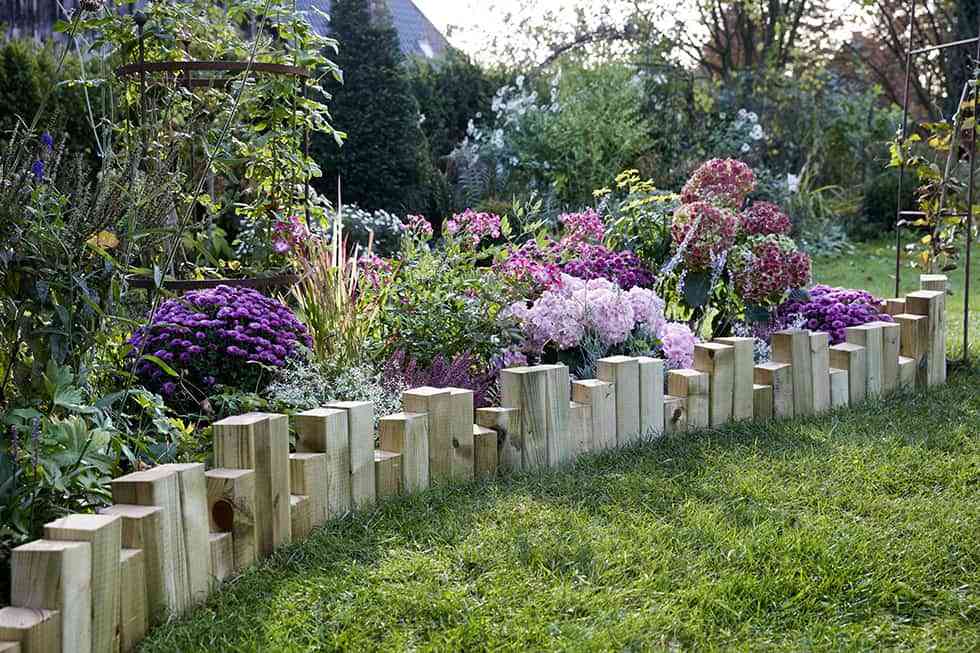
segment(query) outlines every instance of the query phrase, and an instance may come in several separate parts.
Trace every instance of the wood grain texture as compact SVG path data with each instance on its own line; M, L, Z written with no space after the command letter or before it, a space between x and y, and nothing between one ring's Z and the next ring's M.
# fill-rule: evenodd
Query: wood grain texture
M129 653L135 650L148 631L149 621L145 575L145 557L142 549L123 548L120 557L119 593L120 599L119 630L119 648L122 653Z
M664 430L664 363L662 359L647 357L638 357L639 371L640 429L640 439L645 440L651 440L660 437Z
M616 447L616 411L615 384L595 379L571 381L571 400L577 403L589 405L591 451L601 451Z
M894 316L900 314L906 313L906 303L904 298L892 298L886 300L885 312L889 315Z
M738 420L752 419L754 414L754 357L755 339L748 337L723 337L715 338L716 342L734 347L733 419Z
M686 410L687 402L686 398L669 395L665 395L664 401L665 407L665 434L671 434L682 433L687 430L687 414Z
M304 495L309 497L311 522L314 528L326 522L328 497L327 490L327 464L326 453L294 453L289 455L290 473L290 490L292 495Z
M480 426L474 423L473 427L474 453L474 475L477 480L484 480L493 478L497 475L498 459L498 434L494 429Z
M793 400L794 410L794 416L805 416L814 414L813 375L809 331L801 329L788 329L772 334L772 362L791 364ZM774 401L778 402L779 389L774 386ZM780 412L776 407L777 417Z
M668 371L668 391L670 395L684 398L686 402L685 411L688 429L706 428L710 426L709 407L709 378L708 374L691 369L681 369Z
M294 424L297 434L297 452L326 453L327 477L327 518L343 516L352 510L351 487L350 448L348 430L348 415L346 410L331 408L318 408L298 414L294 418Z
M284 415L261 413L252 413L223 419L213 425L213 432L216 467L253 470L255 482L255 518L258 556L263 557L268 556L277 548L291 542L291 528L288 454L289 450L288 418Z
M121 518L113 515L88 515L72 515L50 522L44 526L44 538L51 540L88 542L91 546L91 648L92 652L112 650L119 623L119 582L122 527Z
M920 284L920 290L943 292L945 294L949 285L948 276L941 274L920 274L919 278Z
M830 335L825 332L810 332L810 349L813 401L814 412L818 414L828 411L831 407L830 386L830 358L829 353Z
M19 642L7 641L0 641L0 653L21 653L21 647Z
M291 532L295 533L296 540L300 541L308 537L312 529L311 513L309 497L297 495L290 495L289 506L290 512Z
M217 532L209 534L209 540L212 580L215 585L233 576L235 572L235 556L233 536L231 532Z
M402 403L404 411L408 413L419 413L427 415L428 451L428 473L430 485L451 482L453 453L452 440L452 403L450 389L425 386L408 390L402 393Z
M546 369L539 367L519 367L501 370L501 401L505 407L519 409L519 429L522 456L521 467L524 471L549 466L547 441L549 424L548 414L547 375Z
M40 610L29 608L5 607L0 610L0 641L10 641L19 643L21 653L54 653L71 648L62 649L61 626L61 616L58 611Z
M475 458L473 434L474 418L474 394L472 390L456 388L450 388L450 427L452 448L451 465L451 477L454 482L466 482L474 479L475 471Z
M848 375L848 389L849 405L853 407L865 401L867 394L867 377L868 379L866 356L864 347L851 343L841 343L830 348L831 356L831 367L846 371Z
M116 515L121 519L122 529L121 543L123 548L143 550L144 576L147 591L146 601L149 624L154 625L165 620L171 611L168 587L171 583L166 576L172 562L164 556L169 547L165 533L165 517L164 508L157 506L118 503L100 510L102 514Z
M404 492L413 494L429 487L428 418L427 413L399 413L383 417L379 421L379 432L380 446L384 450L401 454L402 487Z
M232 534L233 558L233 567L235 571L243 570L255 562L258 557L258 541L255 508L255 476L253 470L219 468L206 471L207 496L210 531L214 533L221 532L228 532Z
M548 465L554 466L570 460L572 450L571 433L569 426L570 388L570 377L568 367L562 364L540 366L546 369L546 396L548 424Z
M638 439L640 433L639 362L636 358L624 356L613 356L597 360L596 375L598 379L614 384L616 401L616 446L626 446Z
M883 375L883 338L881 323L873 322L862 325L846 328L846 342L852 344L864 347L865 351L866 383L866 396L871 397L881 396L883 389L882 379Z
M351 496L354 509L361 509L369 507L375 503L374 453L374 402L358 401L327 402L326 407L346 410L348 418L348 431L350 454L351 486Z
M200 604L207 599L211 588L211 578L208 534L210 530L205 469L204 463L162 465L161 467L176 472L180 499L180 507L185 550L187 554L186 561L190 592L190 598L192 605Z
M757 384L753 383L753 412L756 420L763 421L771 420L773 417L773 387L770 385Z
M587 404L571 401L569 408L569 431L571 435L572 446L571 459L573 460L584 454L589 453L592 449L591 406Z
M791 418L795 415L794 386L795 377L792 373L792 366L786 363L768 362L754 366L754 383L761 385L766 385L772 387L772 419L784 419Z
M898 366L899 370L899 389L908 391L915 388L917 367L914 359L903 356L899 356Z
M846 369L830 368L830 373L831 407L835 409L848 406L850 401L849 394L849 375Z
M402 491L402 458L400 453L380 450L374 450L374 455L376 490L375 495L378 500L399 495Z
M58 611L61 615L61 641L71 642L72 649L80 653L92 652L92 640L91 543L79 541L55 541L42 539L25 544L11 551L11 603L19 607Z
M498 471L515 473L522 469L522 444L520 432L520 420L519 409L502 407L488 407L475 410L475 421L480 426L493 429L497 432L498 454Z
M898 365L900 352L901 327L898 323L890 322L877 322L882 332L882 353L881 374L882 392L887 395L897 390L899 383L899 372Z
M731 421L733 413L734 387L734 347L719 343L710 342L696 344L694 350L694 369L704 373L708 375L709 391L709 423L711 427L717 428Z
M946 340L947 320L945 310L945 292L934 290L920 290L907 295L906 300L909 313L927 317L928 348L926 355L926 385L931 387L945 383L947 378L946 355Z
M894 316L895 321L901 326L899 354L902 356L915 360L915 382L917 386L926 387L928 382L929 320L928 316L903 313Z

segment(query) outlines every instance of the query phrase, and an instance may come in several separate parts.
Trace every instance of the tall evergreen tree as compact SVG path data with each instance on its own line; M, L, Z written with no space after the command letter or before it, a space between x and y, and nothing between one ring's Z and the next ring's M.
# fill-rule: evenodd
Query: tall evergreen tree
M330 198L335 194L337 175L341 180L343 199L370 210L381 209L403 213L435 211L431 191L433 165L424 136L419 126L419 110L405 72L397 34L383 2L364 0L334 0L331 4L331 36L339 41L340 52L334 59L344 73L344 83L325 85L333 97L329 103L336 128L348 135L342 148L329 137L316 139L313 144L313 154L323 171L318 190Z

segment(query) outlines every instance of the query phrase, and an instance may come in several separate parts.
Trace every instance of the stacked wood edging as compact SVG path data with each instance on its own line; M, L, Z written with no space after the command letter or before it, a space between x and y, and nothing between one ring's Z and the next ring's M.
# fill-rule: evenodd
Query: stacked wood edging
M214 470L199 464L170 464L112 480L113 505L94 515L70 515L46 525L43 538L12 550L12 607L0 609L0 653L113 652L134 650L151 626L201 604L219 584L284 545L306 537L320 524L394 495L422 491L431 485L491 478L498 474L563 465L584 454L697 428L719 427L733 420L766 420L817 414L893 392L946 383L945 276L922 275L922 290L884 303L895 322L876 322L847 329L847 342L830 347L828 335L794 328L774 334L771 362L755 365L751 338L724 338L696 345L693 369L668 370L665 381L663 360L617 356L599 360L596 379L571 381L564 365L543 365L505 369L501 374L502 407L473 410L473 391L451 388L416 388L403 393L403 412L379 419L380 450L374 450L374 406L369 402L337 402L293 416L298 453L289 454L289 417L255 412L214 423Z

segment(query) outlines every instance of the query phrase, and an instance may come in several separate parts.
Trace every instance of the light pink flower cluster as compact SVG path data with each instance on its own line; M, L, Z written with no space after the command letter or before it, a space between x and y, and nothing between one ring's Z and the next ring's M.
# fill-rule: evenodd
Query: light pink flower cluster
M672 369L690 368L693 364L693 353L696 340L693 333L686 324L675 322L666 323L660 334L664 356L667 358L668 367Z
M784 300L789 290L805 286L810 281L811 263L808 255L798 250L792 240L784 236L770 234L750 237L745 245L737 248L733 251L731 264L737 292L746 303L760 305L777 305Z
M430 222L422 215L407 215L405 225L406 230L410 235L427 240L433 235L433 228Z
M296 250L306 244L311 234L303 218L297 215L292 215L287 217L279 216L273 225L273 238L272 243L274 251L281 254Z
M686 204L703 201L715 203L737 210L743 205L747 196L755 187L755 179L753 171L746 163L733 159L711 159L700 166L694 173L682 189L681 200Z
M589 208L580 212L560 214L559 219L564 229L562 241L567 244L586 242L601 243L605 236L605 227L601 216L595 209Z
M445 223L444 228L445 233L451 236L462 235L469 241L469 245L476 248L485 237L500 238L501 218L496 214L485 212L477 212L467 208L463 213L455 214Z
M706 270L710 265L712 260L731 248L734 244L738 226L738 219L735 213L727 209L714 206L706 202L696 202L682 205L675 211L671 228L671 233L674 241L689 268L693 270Z
M636 324L642 326L646 332L655 336L661 332L665 323L664 312L666 303L656 293L645 288L633 287L626 293L627 299L632 307Z
M494 264L494 270L513 282L524 282L529 281L545 289L555 287L560 284L561 269L556 260L558 255L554 243L543 250L536 241L531 240L516 248L509 249L506 253L506 257Z
M740 232L749 235L765 235L769 234L788 235L792 228L791 220L778 205L768 202L755 202L742 213L740 220Z

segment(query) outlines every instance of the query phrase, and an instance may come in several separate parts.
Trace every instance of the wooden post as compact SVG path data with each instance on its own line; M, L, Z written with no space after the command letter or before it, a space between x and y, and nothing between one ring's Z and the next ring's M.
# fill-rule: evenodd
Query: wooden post
M546 385L548 428L548 466L555 466L571 460L572 450L572 438L569 426L570 394L570 378L568 366L560 364L539 366L545 368L546 374Z
M347 410L350 454L351 490L352 503L355 509L367 508L375 502L374 451L374 406L373 402L357 401L328 402L327 407Z
M886 307L885 312L889 315L894 316L900 314L906 313L906 302L904 298L893 298L886 300Z
M708 374L691 369L681 369L668 371L668 390L671 396L682 397L686 400L685 410L687 427L693 429L710 427L709 406L709 378Z
M207 492L205 474L205 467L203 463L161 465L161 467L173 470L177 476L178 487L180 495L180 515L183 525L184 549L187 555L186 561L191 603L198 604L205 601L210 591L210 560L208 535L210 531L207 504Z
M795 377L792 372L792 366L788 363L768 362L754 366L754 383L761 385L769 385L772 389L772 418L777 419L791 418L795 415L794 394Z
M32 609L32 608L3 607L0 611L0 641L13 642L19 643L21 653L51 653L62 651L61 624L61 614L57 611Z
M709 383L709 422L712 428L720 427L731 421L733 413L734 383L734 346L711 342L695 344L694 353L694 369L707 374Z
M522 457L521 468L527 470L548 466L549 404L547 370L540 366L537 367L516 367L502 370L500 379L502 402L505 407L519 409L519 433Z
M917 367L914 359L903 356L899 356L898 366L899 370L899 387L903 390L914 390Z
M596 372L598 379L614 384L615 388L616 408L616 444L621 447L632 443L640 432L639 382L639 361L635 358L624 356L613 356L597 360Z
M297 540L301 540L307 538L312 530L312 522L311 505L308 496L290 495L289 503L291 531Z
M772 362L791 364L793 403L795 416L806 416L814 414L813 375L809 332L801 329L790 329L774 333L772 337ZM778 395L779 389L774 386L774 399L778 404ZM779 407L775 406L776 417L780 417Z
M430 485L449 482L452 477L453 448L452 443L452 404L451 391L447 389L428 387L410 389L402 393L403 410L408 413L427 414L428 452L428 473Z
M274 415L263 413L253 413L245 415L230 417L215 423L213 427L213 433L216 467L254 470L255 488L255 518L258 554L262 557L269 556L277 547L291 543L291 531L288 453L289 449L288 418L284 415Z
M755 419L762 421L767 421L773 419L773 390L772 386L753 383L753 410Z
M233 534L229 532L209 533L210 552L212 577L216 584L232 576L235 571L235 555Z
M149 620L145 576L145 556L142 549L122 548L120 558L119 591L120 601L119 628L119 648L122 653L129 653L136 650L137 646L147 633Z
M474 476L478 481L496 477L498 456L498 434L495 430L474 424L473 429L474 451Z
M738 420L752 419L754 415L754 359L755 339L750 337L723 337L714 339L716 342L734 347L733 402L733 419Z
M91 652L92 639L91 544L84 542L37 540L13 549L11 553L11 602L18 607L58 611L61 615L61 637L63 642L72 642L71 649L83 653Z
M253 470L219 468L207 471L206 476L209 522L211 532L228 532L232 534L233 560L234 571L240 571L251 565L258 558L258 541L255 510L255 476Z
M927 316L907 314L899 314L894 316L895 321L899 324L901 329L900 340L900 355L915 360L915 382L917 386L925 387L928 382L929 321Z
M884 394L890 394L898 388L899 378L899 371L898 367L900 352L901 326L894 322L878 322L882 333L882 373L881 378L882 390Z
M318 408L298 414L293 418L298 438L297 452L326 453L327 509L328 518L342 516L352 509L351 492L351 462L347 411L335 408Z
M590 405L589 415L590 421L591 450L599 451L616 447L616 409L615 388L614 384L594 379L571 382L571 398L575 403Z
M660 437L664 430L664 360L648 357L639 357L639 388L640 410L640 434L643 439L654 439Z
M416 493L429 487L428 416L424 413L399 413L379 419L379 430L380 446L384 450L401 454L402 489L407 493Z
M866 393L869 398L882 395L883 346L882 330L879 323L872 322L854 327L846 327L846 342L864 347L865 351L866 379Z
M375 493L378 500L401 494L402 464L402 456L398 453L380 450L374 450L374 456L376 488Z
M591 451L593 446L591 406L588 404L571 401L569 408L569 431L571 435L572 447L571 459L573 460Z
M0 653L21 653L21 647L19 642L9 641L0 641Z
M172 561L165 559L165 551L169 550L165 533L166 516L162 507L118 503L101 510L101 514L116 515L121 519L121 546L128 549L139 549L143 551L143 562L147 596L146 600L148 616L150 625L160 623L166 619L171 610L168 587L172 587L172 579L167 576ZM117 494L114 488L113 495Z
M452 448L451 467L451 477L454 482L466 482L474 479L475 471L475 458L473 434L474 418L474 394L472 390L457 388L450 388L450 427Z
M947 375L946 362L946 333L945 292L932 290L922 290L908 294L906 298L909 313L917 315L925 315L928 319L927 329L928 335L928 349L926 355L926 383L929 387L945 383Z
M678 397L669 395L665 395L665 433L681 433L687 431L687 424L686 399L683 397Z
M948 279L947 275L939 274L920 274L920 290L935 291L946 293L948 286Z
M118 583L121 548L121 520L117 515L72 515L50 522L44 526L44 535L46 539L62 541L83 541L91 544L91 648L93 652L111 650L118 629L119 607Z
M842 407L847 407L849 403L849 375L846 369L830 368L830 372L831 408L836 409Z
M327 463L326 454L320 453L295 453L289 455L290 473L290 491L292 495L303 495L309 497L311 526L316 527L327 521Z
M475 415L476 423L480 426L493 429L497 432L498 454L497 452L498 468L501 472L519 472L522 468L522 443L520 433L520 417L518 408L491 407L477 409Z
M831 408L829 343L830 339L829 334L825 332L810 332L810 350L813 396L813 406L815 413L819 414L827 411Z
M851 343L841 343L830 348L831 366L837 369L845 370L847 374L849 393L848 392L849 402L852 407L862 403L867 398L867 383L868 375L867 368L866 351L864 347Z

